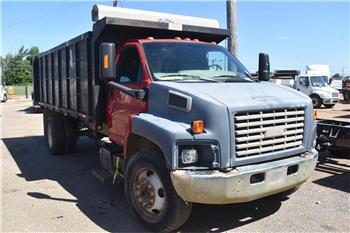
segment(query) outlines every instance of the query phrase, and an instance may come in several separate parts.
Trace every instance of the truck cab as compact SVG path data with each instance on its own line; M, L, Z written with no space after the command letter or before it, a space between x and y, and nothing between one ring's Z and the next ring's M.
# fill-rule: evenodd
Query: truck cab
M314 108L319 108L323 105L327 108L332 108L335 104L339 102L340 98L340 92L334 88L330 87L323 76L310 76L304 75L306 76L297 76L295 80L295 88L305 94L311 97L313 104Z

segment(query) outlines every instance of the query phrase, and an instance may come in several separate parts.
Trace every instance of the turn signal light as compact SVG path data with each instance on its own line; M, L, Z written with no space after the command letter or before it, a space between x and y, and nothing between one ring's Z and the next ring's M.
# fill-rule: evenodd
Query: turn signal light
M192 133L195 134L199 134L204 132L204 124L203 120L196 120L194 121L193 121L191 125Z
M314 110L313 113L313 119L316 120L318 116L318 114L316 110Z

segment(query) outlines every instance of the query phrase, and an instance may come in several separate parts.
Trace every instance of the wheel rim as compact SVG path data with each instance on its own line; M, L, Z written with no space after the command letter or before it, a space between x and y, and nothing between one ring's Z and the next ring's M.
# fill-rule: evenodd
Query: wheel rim
M313 96L312 101L314 107L318 105L318 99L314 97Z
M52 148L53 143L53 139L52 130L51 124L50 122L47 126L47 138L49 147Z
M165 190L163 185L157 173L153 169L149 168L144 168L137 170L135 175L135 179L132 186L133 186L132 194L135 201L138 207L143 213L147 215L156 216L160 215L164 212L166 203L165 196Z

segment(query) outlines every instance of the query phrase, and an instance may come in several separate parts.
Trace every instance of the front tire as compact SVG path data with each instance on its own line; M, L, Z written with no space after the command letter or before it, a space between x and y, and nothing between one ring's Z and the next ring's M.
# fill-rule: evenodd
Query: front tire
M192 203L185 203L177 194L173 187L170 176L169 170L163 165L164 163L157 155L152 152L146 151L140 151L133 156L128 163L125 175L125 194L132 213L144 223L159 231L164 232L174 231L185 223L190 215Z
M326 108L333 108L335 105L336 104L324 104Z
M322 99L317 95L313 95L309 96L311 97L314 109L315 108L320 108L322 105Z

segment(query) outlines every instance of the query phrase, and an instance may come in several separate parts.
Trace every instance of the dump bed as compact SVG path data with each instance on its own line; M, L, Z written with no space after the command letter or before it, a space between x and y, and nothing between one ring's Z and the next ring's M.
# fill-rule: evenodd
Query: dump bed
M178 37L196 39L209 42L214 41L218 43L228 37L228 31L224 29L204 27L189 25L178 25L174 27L173 23L153 22L129 19L123 19L106 17L94 23L93 31L85 33L54 48L40 54L35 60L33 66L34 101L46 108L81 120L85 125L94 130L96 125L105 123L106 86L99 78L99 45L103 42L112 42L117 44L123 41L131 39L140 39L151 36L157 39Z

